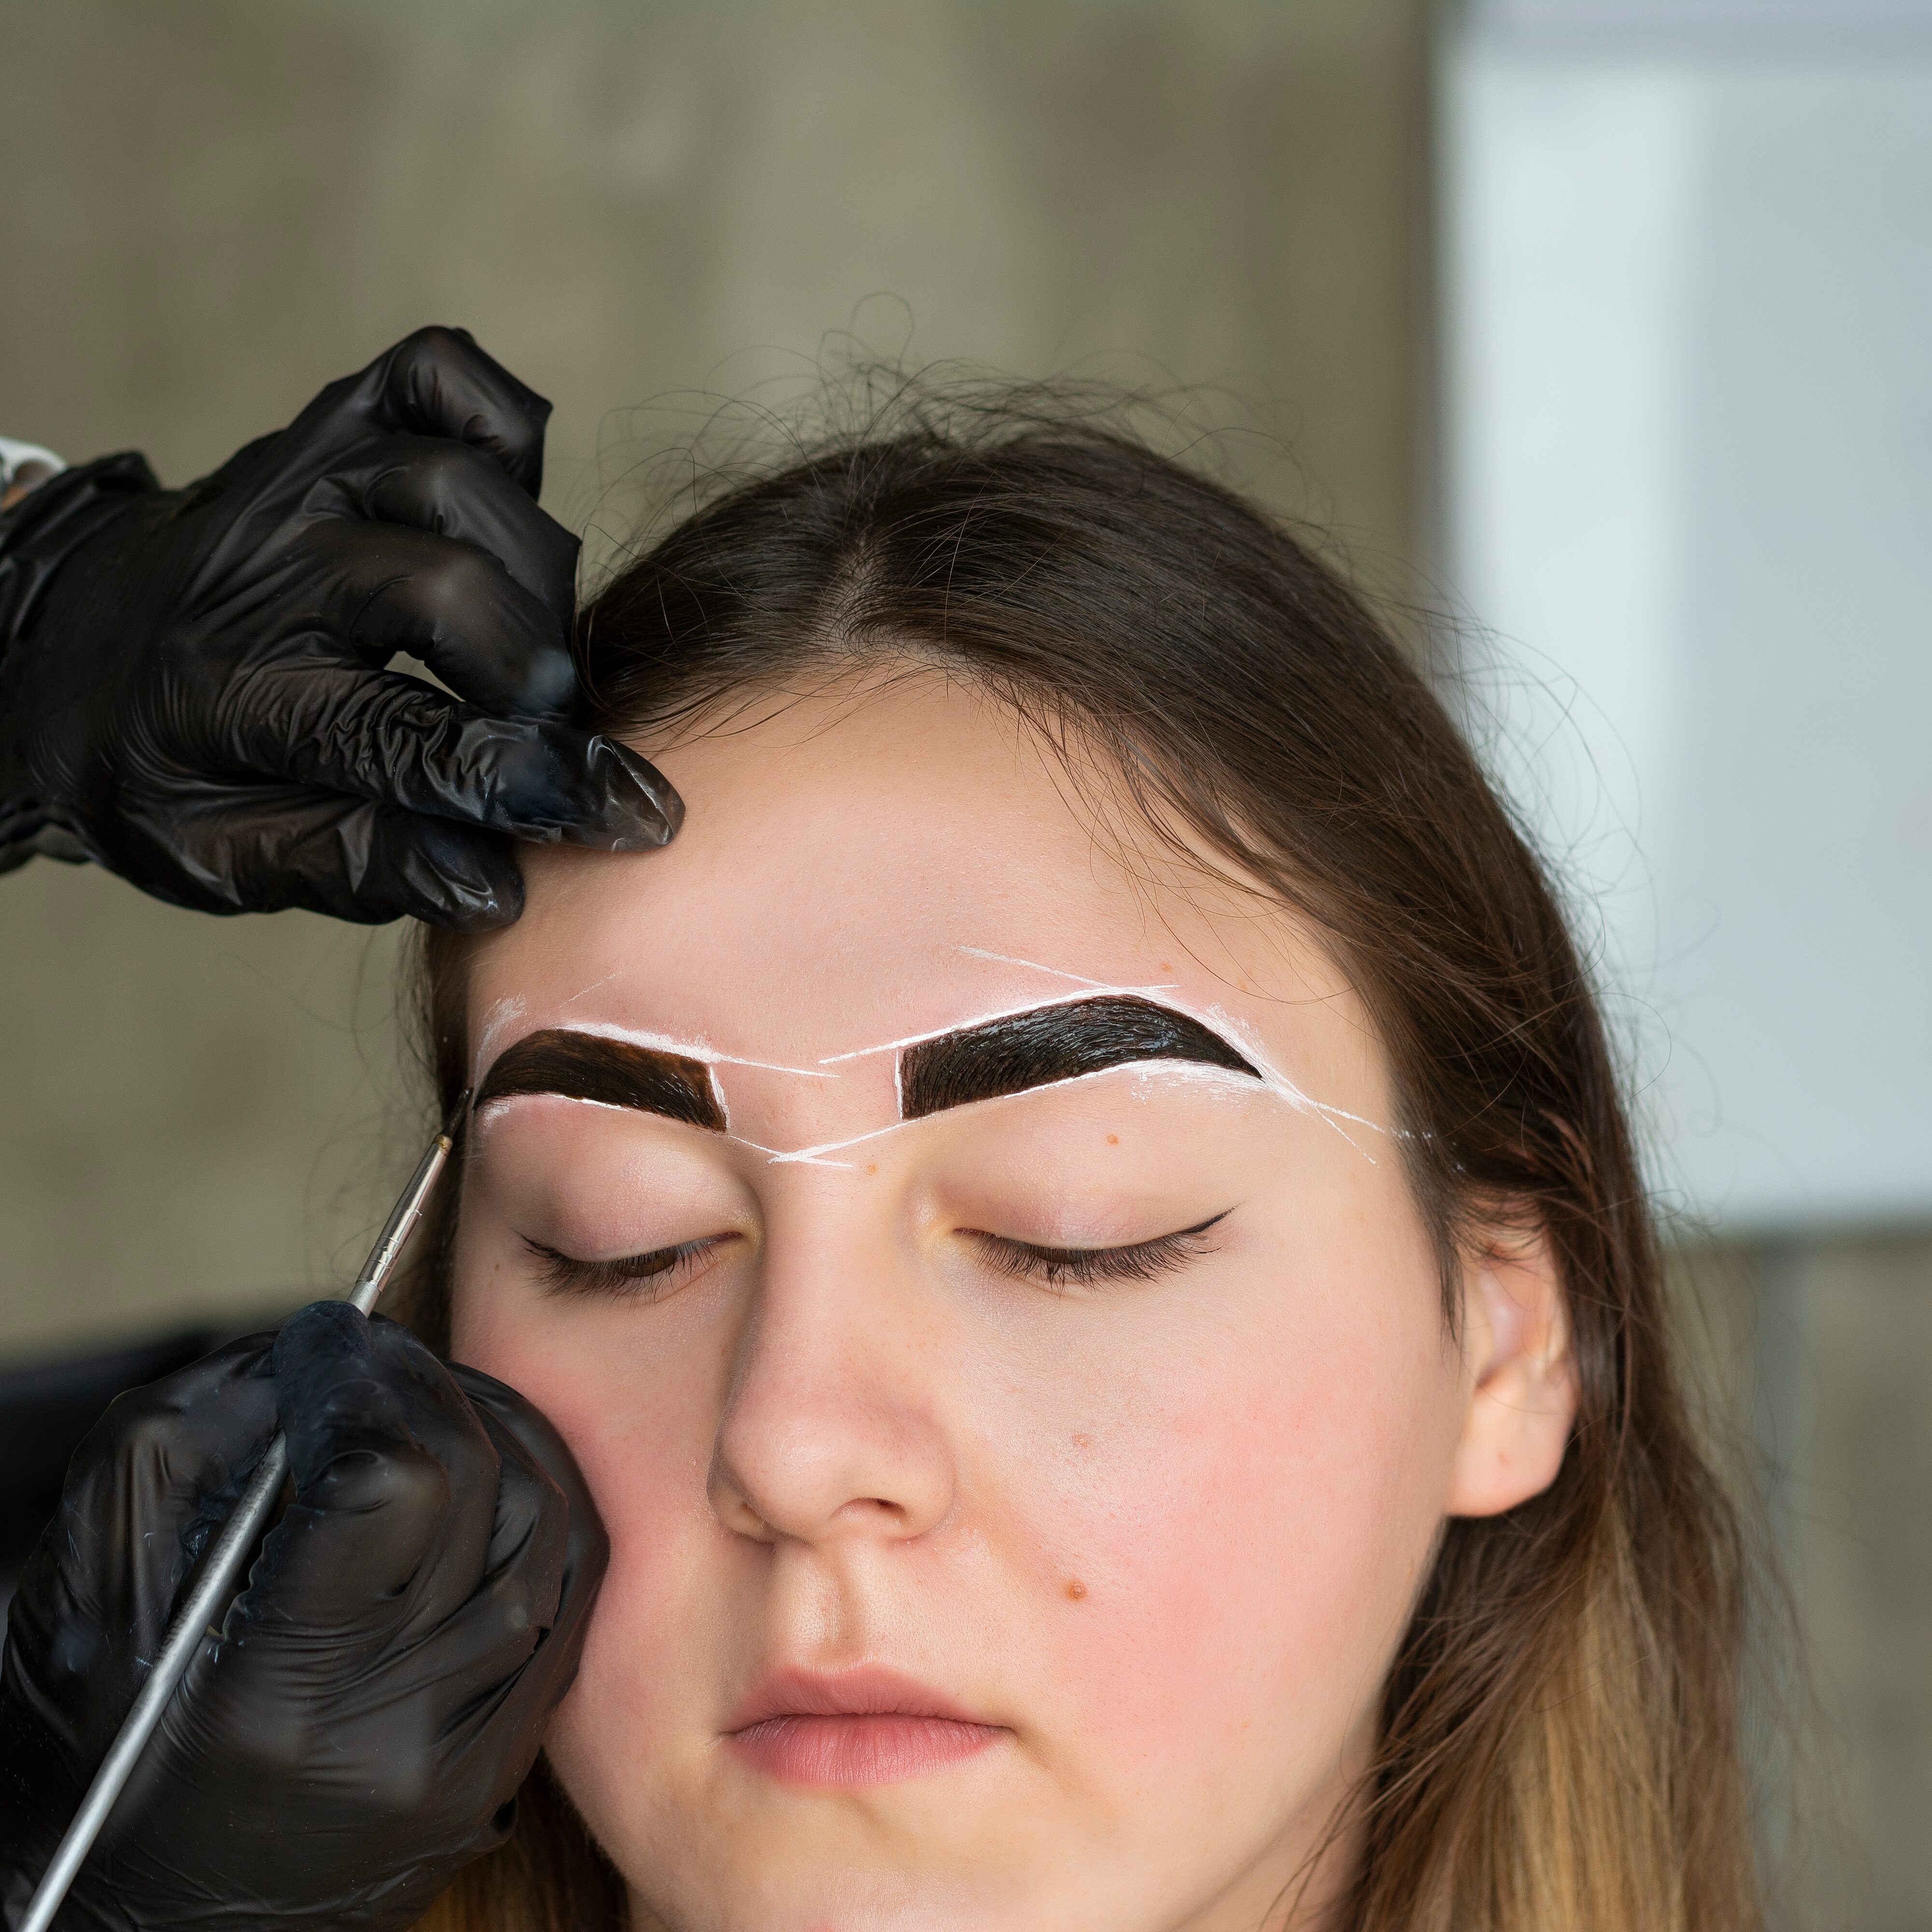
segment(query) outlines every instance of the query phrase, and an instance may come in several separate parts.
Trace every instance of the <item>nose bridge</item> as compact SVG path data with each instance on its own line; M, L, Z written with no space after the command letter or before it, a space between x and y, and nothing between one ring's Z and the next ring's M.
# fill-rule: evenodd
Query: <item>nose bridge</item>
M768 1213L753 1317L741 1332L733 1376L715 1444L710 1484L713 1508L728 1526L764 1540L813 1542L856 1534L902 1540L920 1535L948 1514L956 1490L952 1447L942 1418L934 1370L940 1322L886 1214L848 1178L802 1173L788 1178Z

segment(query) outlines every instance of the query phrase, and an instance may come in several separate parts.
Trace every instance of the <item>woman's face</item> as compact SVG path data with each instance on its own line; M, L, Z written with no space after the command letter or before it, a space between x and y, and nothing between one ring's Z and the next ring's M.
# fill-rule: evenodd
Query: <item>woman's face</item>
M662 757L690 813L670 849L635 858L550 852L527 864L527 912L476 952L469 1023L480 1075L536 1034L588 1032L572 1054L526 1046L520 1092L480 1108L463 1190L454 1300L454 1352L525 1391L569 1440L608 1526L612 1558L574 1687L548 1737L560 1779L632 1887L640 1928L1252 1929L1304 1867L1371 1742L1377 1692L1456 1486L1482 1366L1449 1336L1434 1251L1405 1186L1384 1057L1346 978L1287 917L1095 830L1065 777L998 707L934 676L844 704L825 698Z

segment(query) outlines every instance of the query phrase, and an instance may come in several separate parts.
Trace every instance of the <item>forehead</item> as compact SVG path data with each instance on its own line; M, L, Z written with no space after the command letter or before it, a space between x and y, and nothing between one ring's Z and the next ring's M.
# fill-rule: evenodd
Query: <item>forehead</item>
M1002 706L934 674L861 694L810 698L680 747L650 748L688 803L684 830L662 853L611 856L552 848L526 857L527 910L518 924L481 944L472 982L473 1020L509 1000L534 1024L554 1016L637 1025L740 1055L800 1066L1074 990L1077 982L1174 988L1177 1004L1216 1007L1264 1030L1288 1007L1352 1012L1352 996L1321 950L1286 916L1176 863L1133 819L1092 798Z

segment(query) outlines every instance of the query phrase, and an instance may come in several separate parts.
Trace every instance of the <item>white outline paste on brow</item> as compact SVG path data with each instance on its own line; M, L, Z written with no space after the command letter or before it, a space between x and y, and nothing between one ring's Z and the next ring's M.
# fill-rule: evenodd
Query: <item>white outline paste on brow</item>
M856 1163L826 1157L919 1123L904 1120L902 1066L894 1067L895 1102L902 1118L860 1134L791 1150L776 1150L730 1132L730 1109L716 1070L719 1065L740 1066L812 1079L836 1080L842 1076L826 1069L968 1030L1000 1018L1108 996L1141 998L1196 1022L1240 1053L1254 1066L1263 1088L1293 1109L1322 1120L1371 1165L1379 1163L1340 1124L1344 1121L1388 1137L1392 1130L1366 1118L1314 1100L1277 1067L1255 1039L1251 1028L1217 1006L1197 1008L1169 998L1178 982L1136 986L1110 984L1025 959L962 945L956 950L965 956L1034 971L1076 988L1058 997L1010 1004L908 1036L824 1057L814 1067L803 1067L723 1054L704 1040L691 1041L608 1022L574 1022L560 1030L616 1040L704 1063L729 1138L775 1165L796 1164L850 1168ZM1042 1092L1120 1070L1240 1083L1242 1090L1252 1090L1248 1075L1168 1060L1123 1063L1024 1089L1024 1093ZM472 1066L472 1086L481 1086L484 1054L509 1024L527 1012L524 1001L512 995L494 1006ZM614 972L563 1004L568 1005L617 976Z
M1386 1125L1313 1099L1275 1065L1255 1036L1252 1028L1216 1006L1198 1008L1173 999L1156 997L1174 991L1174 982L1149 986L1114 986L1096 981L1037 962L963 945L956 950L968 956L1020 967L1079 986L1084 991L990 1014L982 1019L966 1021L898 1044L910 1045L985 1024L988 1020L1104 995L1137 996L1196 1021L1241 1054L1254 1065L1264 1084L1295 1109L1319 1118L1372 1165L1376 1160L1339 1124L1344 1120L1387 1137L1394 1137Z
M714 1064L698 1054L664 1042L660 1036L635 1034L603 1023L585 1022L551 1028L533 1028L510 1043L513 1046L542 1032L553 1030L590 1037L614 1038L686 1060L696 1060L704 1065L711 1096L724 1124L724 1132L730 1136L730 1108ZM597 1100L584 1094L557 1094L543 1096L626 1112L639 1111L617 1102ZM476 1104L473 1109L477 1114L519 1098L536 1097L527 1093L516 1092L494 1096ZM495 1027L486 1034L484 1046L478 1048L478 1060L508 1019L522 1017L521 1001L507 1001L518 1010L514 1014L506 1013ZM471 1090L474 1093L482 1086L484 1069L480 1066L472 1072ZM489 1064L492 1066L500 1054L492 1054Z
M508 996L493 1003L478 1035L478 1043L472 1054L469 1086L472 1093L481 1089L483 1073L496 1056L494 1050L502 1034L527 1012L526 1004L520 997Z
M614 970L598 980L592 982L561 1003L560 1011L574 1005L579 1000L617 978L622 968Z
M657 1032L628 1028L614 1022L572 1020L556 1030L622 1040L649 1049L700 1061L708 1066L734 1065L820 1080L836 1080L841 1076L814 1068L774 1063L723 1052L704 1040L686 1040ZM509 996L494 1003L472 1058L472 1086L478 1086L496 1054L492 1050L508 1025L527 1016L527 1004L520 996ZM601 981L585 990L586 993L606 982ZM544 1030L532 1026L531 1032Z
M1274 1094L1264 1082L1258 1090L1252 1076L1228 1069L1162 1059L1118 1063L968 1103L976 1108L1015 1101L1118 1073L1134 1075L1138 1085L1150 1079L1216 1084L1237 1094ZM827 1160L826 1156L905 1129L920 1126L933 1115L910 1120L902 1119L858 1136L788 1151L771 1150L748 1142L740 1143L766 1154L771 1164L804 1164L851 1169L856 1162Z
M1186 1011L1171 1000L1151 1000L1151 994L1172 989L1168 987L1116 986L1092 982L1081 989L1048 998L1022 1001L910 1036L827 1057L818 1062L820 1066L829 1066L896 1051L961 1032L970 1031L1000 1019L1080 1003L1101 996L1139 997L1180 1013Z
M839 1076L808 1068L770 1062L724 1053L704 1040L686 1040L656 1032L626 1028L614 1022L574 1021L557 1030L621 1040L645 1048L701 1061L708 1066L740 1066L819 1079L837 1079Z

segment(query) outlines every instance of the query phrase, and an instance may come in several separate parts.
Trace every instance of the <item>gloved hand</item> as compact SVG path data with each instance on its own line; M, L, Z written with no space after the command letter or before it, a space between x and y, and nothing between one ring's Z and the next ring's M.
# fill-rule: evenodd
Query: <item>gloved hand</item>
M307 908L368 922L406 914L469 930L514 920L523 902L513 838L629 849L662 844L682 816L677 795L652 766L614 741L568 728L577 541L536 507L548 405L453 329L424 329L319 396L289 428L249 445L214 475L184 490L162 491L138 454L112 458L54 477L0 519L0 872L36 853L97 861L164 900L218 913ZM460 698L382 667L400 650L424 662Z
M551 1711L570 1685L608 1552L602 1526L568 1451L542 1418L512 1390L472 1370L446 1366L399 1325L329 1303L117 1402L75 1456L60 1511L32 1558L12 1606L0 1682L0 1915L15 1925L128 1709L191 1571L280 1421L289 1437L294 1499L266 1540L246 1584L194 1660L56 1918L56 1932L252 1932L257 1928L404 1932L461 1865L502 1840Z

